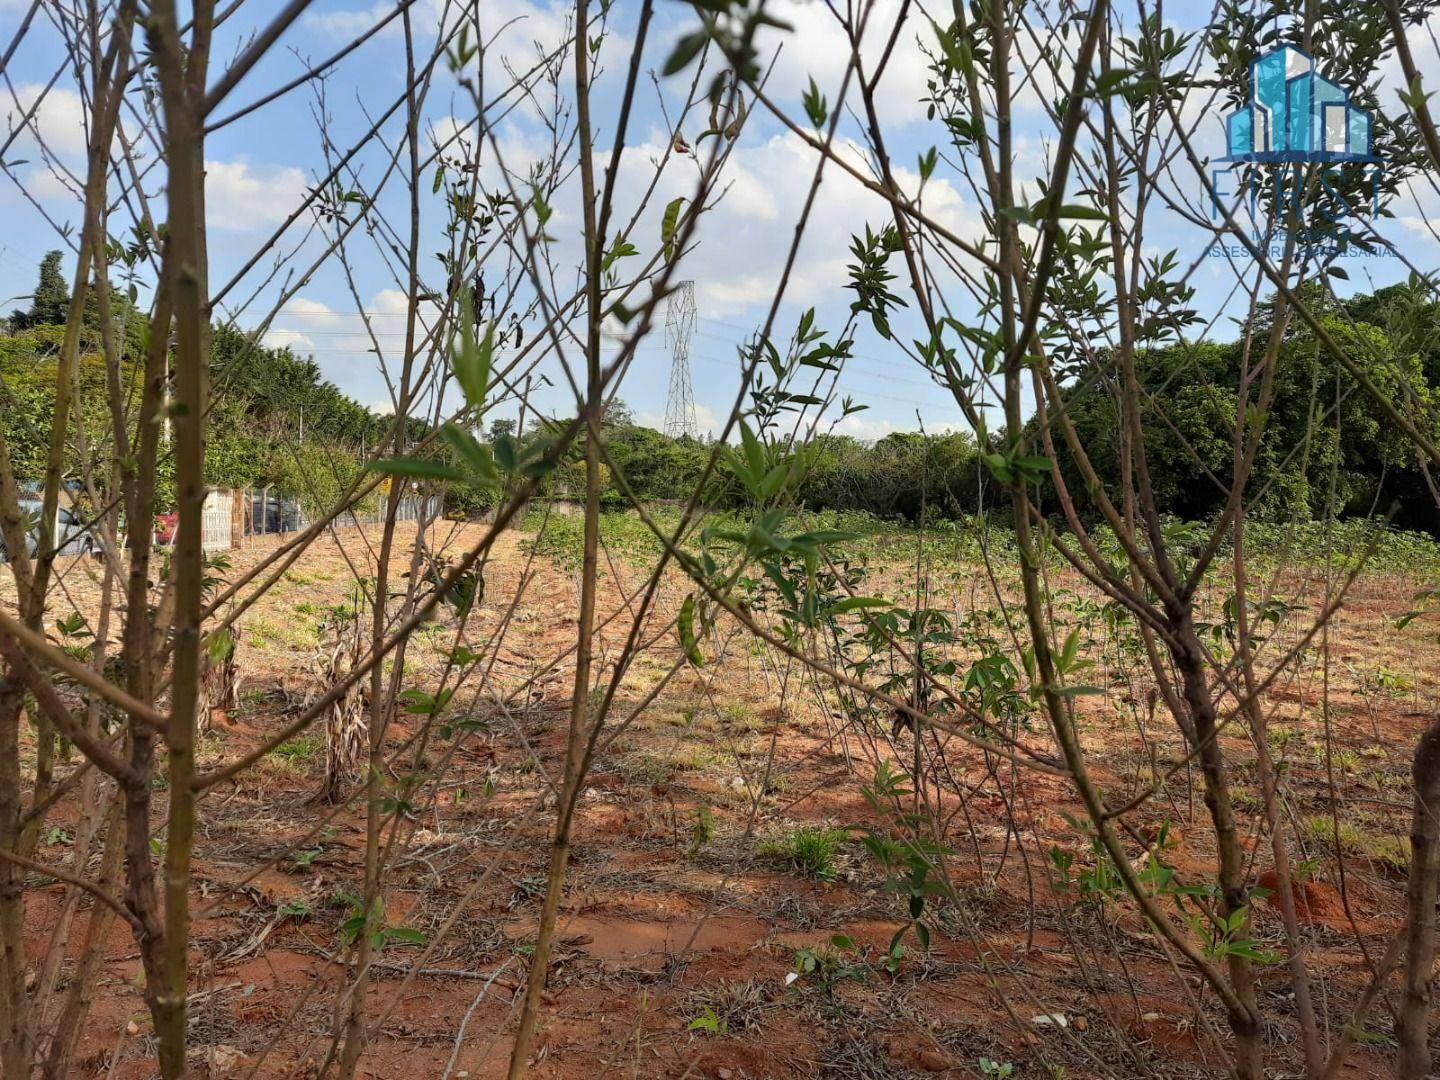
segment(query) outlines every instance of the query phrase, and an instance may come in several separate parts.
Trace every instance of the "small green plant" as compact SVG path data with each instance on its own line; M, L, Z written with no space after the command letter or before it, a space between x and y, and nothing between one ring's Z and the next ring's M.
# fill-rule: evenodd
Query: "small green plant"
M692 858L715 838L716 827L714 816L708 803L702 802L695 809L691 830L691 840L688 853Z
M1381 664L1375 669L1362 677L1359 691L1364 696L1381 696L1393 698L1401 697L1413 691L1413 684L1408 677Z
M1261 804L1259 796L1253 792L1236 788L1232 793L1232 802L1239 809L1249 812L1253 812L1260 808Z
M993 1080L1005 1080L1014 1073L1014 1065L1008 1062L998 1062L983 1056L978 1060L978 1066L981 1076Z
M936 912L932 900L944 894L946 888L932 877L932 870L951 852L928 837L912 833L910 816L896 811L913 792L906 786L904 776L884 761L876 770L872 784L861 786L866 800L879 816L891 819L891 831L869 827L860 829L860 840L885 872L884 889L904 899L908 920L891 938L885 956L885 967L892 975L898 972L905 954L904 938L912 931L923 950L930 948L930 921Z
M751 1031L758 1028L761 1014L765 1007L765 994L760 983L753 979L740 982L729 982L706 988L690 996L687 1007L692 1019L687 1028L716 1036Z
M1327 850L1335 849L1336 842L1342 854L1372 859L1390 871L1401 874L1409 871L1411 851L1408 837L1372 831L1353 821L1343 820L1335 822L1322 814L1305 819L1305 825L1313 838Z
M1217 959L1232 956L1239 956L1260 964L1268 965L1278 963L1280 958L1275 954L1260 948L1256 942L1245 934L1248 929L1250 913L1247 907L1240 907L1228 915L1217 915L1210 925L1205 953Z
M827 945L797 949L795 955L795 970L787 980L787 985L802 979L814 983L829 996L842 981L861 982L867 977L869 969L855 943L847 934L835 934Z
M1394 1049L1398 1044L1394 1036L1388 1032L1378 1031L1367 1026L1362 1026L1355 1032L1355 1039L1358 1044L1383 1047Z
M762 843L759 848L761 853L805 874L826 881L834 880L837 873L836 858L844 844L850 839L848 831L840 828L804 826Z
M1347 853L1358 853L1363 845L1363 834L1359 826L1348 820L1335 820L1323 815L1314 815L1305 820L1305 825L1313 838L1328 849L1334 847L1337 843L1341 851Z
M311 910L310 904L305 899L297 897L290 900L280 907L277 913L280 918L293 918L297 920L302 920L309 917Z
M722 760L710 746L700 743L687 743L682 745L669 756L668 763L673 770L680 772L700 772L707 771L720 765Z
M792 784L789 778L772 770L764 779L763 793L768 796L780 795L792 790Z
M712 1007L706 1006L701 1014L691 1019L687 1026L687 1030L696 1031L715 1036L721 1036L728 1033L728 1023L726 1019L717 1015Z
M659 785L667 783L673 778L674 770L668 763L652 755L646 754L631 769L636 779L650 785Z
M1350 773L1355 772L1359 764L1359 755L1356 751L1337 747L1328 749L1324 745L1315 748L1315 758L1317 767L1324 768L1327 764L1332 764L1339 771L1343 773Z
M1303 741L1303 737L1292 728L1277 724L1271 724L1266 731L1266 739L1272 750L1277 755L1285 753L1290 743L1298 738Z
M309 761L320 749L320 742L318 738L306 735L294 737L274 749L272 754L287 765L298 767Z
M1391 872L1402 875L1408 873L1411 861L1410 841L1408 837L1383 834L1368 834L1364 853Z
M370 927L370 941L372 949L378 951L386 945L395 942L410 944L422 944L426 941L424 933L409 927L387 925L383 907L378 898L371 910ZM365 930L367 920L357 901L351 896L349 908L352 914L340 925L340 936L342 944L348 947L354 944Z

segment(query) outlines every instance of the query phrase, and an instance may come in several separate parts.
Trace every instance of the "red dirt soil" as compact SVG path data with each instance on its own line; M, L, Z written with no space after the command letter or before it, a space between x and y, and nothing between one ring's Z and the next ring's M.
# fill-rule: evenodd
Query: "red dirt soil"
M980 1058L1017 1064L1016 1076L1223 1075L1224 1059L1209 1031L1224 1029L1223 1013L1169 959L1127 905L1102 910L1076 901L1052 876L1052 848L1086 861L1089 845L1065 820L1080 809L1063 779L1013 772L952 738L942 739L962 798L946 796L956 902L936 914L928 954L910 937L893 976L879 960L906 920L904 903L858 843L841 845L832 880L817 879L767 853L764 843L796 827L879 824L862 792L877 754L910 753L911 737L848 731L785 681L785 667L721 633L703 670L684 669L597 760L584 798L532 1074L539 1077L892 1077L980 1075ZM383 948L366 1012L372 1027L359 1075L420 1078L459 1077L503 1076L538 907L552 804L542 798L563 757L576 591L573 574L545 558L528 567L522 536L499 543L469 640L482 643L501 623L524 574L531 575L495 667L495 683L513 689L558 658L549 674L502 710L484 693L460 707L485 717L488 729L461 736L439 791L404 821L387 881L386 920L433 938L448 918L457 921L425 968L401 990L420 947L397 941ZM350 976L339 937L364 856L364 806L314 803L321 757L313 737L212 792L202 803L194 863L191 1040L195 1076L315 1076L331 1050L336 998ZM318 544L241 621L242 708L201 747L206 766L229 760L282 728L306 679L319 617L345 594L350 573L333 540ZM1341 885L1322 843L1310 876L1292 886L1314 964L1323 972L1331 1015L1342 1020L1366 980L1355 934L1374 950L1397 925L1400 880L1375 852ZM1347 798L1404 802L1381 773L1400 768L1435 698L1433 644L1408 700L1371 700L1337 691L1331 712ZM154 1047L131 930L115 925L78 1056L85 1076L154 1076ZM1148 784L1152 762L1180 761L1178 737L1155 719L1147 748L1115 701L1144 712L1143 694L1116 675L1102 700L1086 700L1084 735L1108 794L1116 803ZM1271 693L1272 725L1290 732L1291 785L1315 802L1295 812L1322 817L1328 770L1315 756L1315 680L1308 666ZM1214 876L1206 813L1182 773L1165 798L1134 818L1151 844L1168 821L1162 858L1187 878ZM1423 632L1401 636L1388 627L1389 590L1361 586L1335 634L1354 664L1416 665ZM1296 1058L1283 966L1263 969L1265 1004L1278 1026L1270 1052L1288 1067ZM29 954L43 954L65 890L32 876L27 915ZM668 633L626 682L617 716L662 675L679 650ZM74 811L59 807L37 859L64 866ZM607 573L603 616L622 608L618 590L644 582L617 557ZM1347 1076L1372 1076L1389 1065L1383 1039L1352 1054ZM799 948L838 958L839 974L793 979ZM1273 899L1256 908L1256 935L1272 945L1281 933ZM66 572L70 594L82 609L96 588L82 566ZM600 633L601 660L614 659L629 624L621 618ZM1368 817L1368 836L1404 829L1400 810ZM439 670L436 650L414 650L414 685ZM408 714L391 726L386 743L397 750L418 727ZM85 901L66 940L78 953L92 908ZM260 546L233 553L233 574L270 550ZM674 611L685 587L668 580L661 610ZM469 525L448 538L451 551L479 536ZM1258 866L1268 865L1268 844L1249 838ZM855 949L839 957L829 942L841 933ZM696 833L702 813L713 818L713 836Z

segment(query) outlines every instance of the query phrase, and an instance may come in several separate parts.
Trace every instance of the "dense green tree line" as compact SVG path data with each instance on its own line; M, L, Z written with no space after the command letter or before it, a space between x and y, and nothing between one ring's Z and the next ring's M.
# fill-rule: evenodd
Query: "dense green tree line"
M1398 503L1397 524L1440 534L1440 514L1414 450L1352 384L1307 328L1297 324L1286 328L1267 425L1247 497L1252 514L1267 521L1309 520L1333 508L1344 517L1384 511ZM331 504L393 421L370 412L324 379L315 361L257 344L242 332L217 326L212 349L213 412L205 476L214 486L269 487L297 495L311 512ZM1271 326L1264 319L1229 342L1173 345L1140 353L1137 375L1144 390L1143 422L1154 495L1164 512L1189 521L1217 514L1226 494L1217 477L1229 476L1240 370L1262 346ZM990 479L969 433L893 433L871 444L843 435L819 435L796 501L812 509L856 510L891 519L958 518L987 508ZM1364 361L1372 379L1440 440L1440 310L1417 285L1399 285L1335 304L1313 295L1331 335ZM13 313L0 344L0 376L5 404L0 420L19 479L34 482L43 474L58 353L69 293L53 254L43 261L31 306ZM656 501L686 499L699 482L713 449L700 440L674 439L635 423L628 407L616 402L602 422L610 458L638 497ZM1113 491L1118 481L1118 405L1108 356L1101 354L1073 369L1069 382L1069 414L1104 483ZM82 340L78 391L85 438L72 437L76 480L82 450L102 486L114 451L96 315L91 310ZM137 367L146 328L119 294L112 305L126 327L122 385L133 402L139 399ZM578 451L544 483L543 494L561 498L582 488ZM494 503L494 491L448 490L446 507L459 516L479 513ZM712 473L704 498L711 506L730 506L738 496L722 468ZM1078 470L1055 439L1061 469L1084 514L1092 514ZM495 420L488 441L514 438L514 421ZM160 464L161 506L167 502L173 481L168 458ZM607 502L624 502L618 478L609 476ZM544 436L546 425L532 425L525 442ZM426 434L423 424L413 420L412 444Z
M239 330L215 326L212 345L212 412L205 466L207 484L223 487L272 487L297 496L310 513L329 505L357 473L366 454L393 422L362 407L324 379L315 361L297 357L287 349L261 347ZM58 358L70 294L59 268L59 253L50 253L41 264L38 282L29 307L11 314L7 334L0 336L0 421L19 482L36 484L44 473ZM72 432L69 483L79 487L87 466L102 494L109 481L115 450L98 314L91 304L82 330L77 389L83 431ZM124 355L119 373L133 439L147 327L126 296L115 294L111 313L123 331ZM158 506L168 506L173 496L173 467L169 455L162 454L157 470Z
M1312 331L1297 322L1285 328L1270 409L1246 501L1256 519L1280 522L1316 519L1333 510L1344 518L1397 509L1395 524L1440 535L1440 513L1414 449L1319 345ZM1217 478L1230 475L1241 367L1255 362L1271 328L1267 316L1229 341L1174 345L1141 353L1137 375L1144 390L1143 427L1155 496L1163 512L1188 520L1208 519L1220 511L1227 493ZM813 463L795 496L802 505L816 509L859 510L887 518L958 517L991 507L990 478L968 433L893 433L870 445L846 436L822 435L813 446ZM1336 303L1311 295L1332 338L1363 362L1371 378L1416 422L1440 438L1440 307L1412 282ZM651 499L680 498L698 481L709 448L632 425L624 413L606 425L612 456L638 494ZM1074 368L1068 381L1070 415L1104 485L1118 490L1118 403L1110 358L1102 354ZM1067 484L1086 516L1094 516L1079 471L1058 436L1054 443ZM725 505L734 497L720 473L707 492L712 505ZM1258 385L1251 390L1251 409L1259 396Z
M1286 328L1276 369L1272 402L1247 493L1248 506L1259 517L1277 522L1323 517L1331 507L1342 517L1382 513L1397 505L1396 524L1440 533L1440 517L1416 451L1323 349L1311 331L1297 322ZM1154 495L1162 510L1189 521L1209 518L1221 509L1227 494L1217 478L1231 475L1234 426L1242 367L1256 363L1272 326L1266 317L1228 343L1180 344L1141 353L1136 374L1143 389L1142 422ZM1414 284L1394 286L1341 303L1325 302L1318 292L1307 299L1321 312L1329 335L1363 364L1370 377L1421 429L1440 436L1437 408L1440 403L1440 309ZM1070 384L1069 413L1106 489L1118 490L1118 402L1108 356L1079 367ZM1059 455L1068 486L1085 508L1085 486L1074 463L1061 449ZM1261 393L1255 385L1249 407L1254 409Z

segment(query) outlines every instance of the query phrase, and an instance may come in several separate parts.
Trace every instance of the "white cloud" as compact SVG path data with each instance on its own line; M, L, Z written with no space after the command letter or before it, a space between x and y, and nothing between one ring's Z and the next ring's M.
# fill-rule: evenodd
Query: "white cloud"
M263 343L266 347L275 349L288 348L297 355L313 354L316 350L315 342L307 335L297 330L291 329L269 329L263 337Z
M79 203L83 198L83 192L68 178L49 165L37 163L23 171L23 182L25 190L30 196L44 203Z
M318 351L328 354L366 354L373 346L361 316L353 312L339 311L320 301L305 297L295 297L286 302L265 336L265 344L275 346L288 345L297 352ZM385 317L371 317L383 346L388 343L397 320ZM372 300L371 311L382 311L378 303Z
M286 166L254 165L242 159L230 161L206 161L206 202L208 223L214 228L232 231L246 231L274 226L284 220L304 199L307 188L305 174L298 168Z
M1414 244L1429 245L1440 241L1440 190L1426 179L1422 178L1402 186L1389 207L1395 216L1394 220L1405 233L1397 237L1395 228L1387 228L1383 218L1375 223L1378 230L1392 240L1408 247Z
M506 48L537 43L545 50L555 49L565 38L568 24L566 15L574 6L555 2L532 3L527 0L490 0L479 8L480 37L487 42L503 31L499 44ZM307 12L302 21L304 26L339 40L350 40L367 31L396 9L393 0L378 0L367 6ZM441 0L420 0L412 10L412 26L438 28L449 7ZM403 18L396 17L382 30L380 36L398 37L403 35ZM447 20L447 25L455 25L453 16Z
M677 269L679 280L694 279L699 314L708 319L752 317L772 298L782 278L795 230L809 193L819 156L802 138L787 131L749 145L743 141L731 151L721 182L718 200L700 217L689 249ZM851 235L892 223L890 204L834 163L828 163L785 293L786 302L802 306L821 305L846 295ZM619 170L614 220L628 224L636 213L635 201L655 186L629 237L645 258L658 246L663 210L674 198L694 196L695 172L688 159L671 159L658 181L653 174L669 140L663 132L652 131L647 140L628 147ZM928 217L962 238L977 239L984 229L978 211L947 178L936 175L924 187L923 208ZM578 185L573 178L551 201L555 213L546 231L557 238L547 252L562 275L579 264ZM837 142L838 152L863 175L869 175L863 149L853 141ZM909 199L920 190L919 174L909 168L894 167L895 181ZM501 138L508 168L512 151L509 139ZM622 275L633 264L621 264Z
M818 155L799 137L786 132L753 146L739 145L728 162L727 180L731 183L720 203L700 219L696 234L699 244L683 265L684 274L695 278L698 302L706 316L731 316L771 297L780 280L795 222L799 220L815 169ZM879 228L893 220L889 204L834 164L829 162L786 293L793 303L808 305L836 296L847 283L850 239L868 223ZM981 218L948 180L937 176L926 185L923 204L928 216L961 236L978 235ZM919 188L919 175L905 168L893 169L901 190L912 196ZM846 142L840 148L846 159L864 170L864 153L856 143ZM672 186L675 195L684 193L678 176L661 181ZM766 199L758 203L747 194L756 187L764 191ZM653 227L647 222L640 226L640 238L658 234L645 231ZM668 189L659 204L673 196Z
M300 21L304 27L337 39L353 39L366 31L386 15L394 11L394 3L379 2L368 7L351 9L335 9L307 12ZM401 32L402 23L397 18L382 33L397 34Z
M1429 13L1425 19L1407 29L1406 40L1417 71L1429 81L1429 75L1435 64L1440 62L1440 52L1435 43L1440 36L1440 8ZM1406 89L1406 81L1398 55L1392 54L1379 69L1375 79L1377 95L1386 109L1396 106L1395 92Z
M573 85L572 67L573 51L569 46L575 5L564 0L488 0L474 8L464 7L465 18L471 20L470 44L483 43L487 94L493 94L512 78L531 70L543 56L559 53L560 85L567 89ZM340 42L350 41L368 31L396 9L393 0L379 0L367 5L308 12L301 23L316 34ZM438 33L448 35L458 24L457 10L443 0L417 0L412 9L412 27L418 41L417 50L423 54ZM601 79L621 70L634 40L618 26L623 20L612 10L599 54L592 59ZM404 34L403 18L392 19L376 38L389 40L387 62L397 80L404 76L393 42ZM542 119L536 102L524 97L518 101L517 112L534 120ZM440 85L451 84L447 66L440 65ZM598 25L598 6L591 5L592 26Z
M679 266L680 279L693 278L700 313L708 318L741 315L773 296L789 252L790 241L810 187L817 156L800 137L778 134L756 145L736 147L728 160L718 201L702 215L692 239L694 245ZM846 283L850 236L867 222L879 227L892 219L888 204L830 163L785 294L788 301L808 305L833 296ZM657 182L653 173L669 139L654 131L648 140L628 147L619 172L614 220L629 223L636 210L634 201L654 184L654 191L630 234L631 242L648 258L658 244L663 208L678 196L689 200L694 194L694 173L684 160L672 161ZM573 180L551 201L555 213L546 231L557 238L548 251L557 268L579 265L577 187ZM979 220L949 182L936 179L926 187L926 212L959 233L974 233ZM895 174L903 189L913 192L918 185L918 176L900 168ZM854 162L862 162L860 147L846 143L842 149Z
M853 413L840 419L833 429L835 434L846 435L868 442L873 442L894 432L896 428L889 420L881 418L872 418L863 413Z
M792 31L762 30L756 45L766 57L777 47L783 47L779 62L766 85L767 94L783 108L796 112L812 77L833 108L837 104L843 76L852 54L848 38L827 4L795 0L774 0L765 11L794 27ZM929 60L924 50L937 48L928 22L913 5L905 5L910 13L900 32L874 95L879 120L887 130L925 119ZM869 17L859 51L867 79L871 78L888 44L891 32L902 7L901 0L877 0L869 7ZM863 116L863 108L853 75L845 102ZM682 24L682 32L692 28Z
M364 305L371 329L367 332L366 319L353 309L338 308L312 297L298 296L286 301L264 337L264 344L273 347L289 346L297 355L314 357L324 376L357 400L373 402L371 411L387 411L394 408L388 399L382 359L374 353L377 343L393 375L404 350L405 326L403 298L398 304L396 290L380 290L366 298Z
M7 127L11 132L18 128L37 100L41 102L28 127L37 128L46 147L72 165L82 162L86 149L86 113L82 99L77 92L57 85L46 92L43 83L26 83L18 86L7 110ZM23 157L38 150L32 133L20 137L9 154L10 158Z

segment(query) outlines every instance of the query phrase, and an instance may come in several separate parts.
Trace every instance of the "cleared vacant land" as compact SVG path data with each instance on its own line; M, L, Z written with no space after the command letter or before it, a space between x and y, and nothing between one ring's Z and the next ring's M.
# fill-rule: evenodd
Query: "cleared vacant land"
M720 620L700 640L704 666L685 664L671 621L688 589L675 574L646 626L654 640L626 679L579 808L573 861L539 1033L539 1076L900 1077L925 1074L1054 1076L1206 1074L1225 1067L1211 1035L1224 1016L1151 934L1096 858L1068 783L978 750L955 733L924 728L918 751L937 780L923 795L877 791L876 770L916 755L915 735L883 710L839 698L800 663ZM467 635L477 643L504 632L499 652L466 677L435 717L412 701L388 729L390 844L384 920L368 1014L378 1033L363 1057L362 1076L502 1075L531 944L565 739L577 590L573 527L534 514L495 546ZM366 839L363 800L319 802L326 737L318 724L202 800L194 858L191 1039L197 1075L305 1076L331 1053ZM1391 570L1361 573L1327 636L1302 647L1265 694L1271 748L1288 777L1286 813L1307 839L1294 896L1319 983L1321 1016L1343 1024L1403 914L1410 746L1436 708L1436 633L1423 617L1396 627L1419 584ZM1058 622L1081 627L1092 692L1083 699L1083 737L1112 803L1154 792L1128 820L1132 865L1161 864L1195 884L1213 874L1213 841L1199 786L1173 724L1158 716L1142 658L1093 597L1055 572ZM275 733L325 686L318 673L329 626L356 589L352 563L375 538L352 529L313 545L239 622L240 702L202 741L202 768L229 760ZM131 928L115 924L79 1057L88 1075L151 1076L155 1057ZM945 646L963 680L977 641L1006 634L994 593L1012 586L972 557L977 537L929 537L919 557L930 605L947 613L958 641ZM606 518L599 666L621 647L652 544L632 517ZM878 858L901 813L919 814L942 844L943 881L925 907L928 950L910 926L904 871ZM902 598L914 589L918 537L879 532L848 546L870 593ZM1282 651L1299 643L1327 585L1323 566L1279 573L1274 594L1285 598L1266 647ZM412 639L407 679L433 689L452 648L452 625L442 618ZM1391 1054L1388 1015L1377 1011L1348 1074L1367 1075ZM35 877L27 917L43 950L64 892ZM37 857L62 867L77 824L66 802L52 816ZM80 561L66 567L60 597L90 615L95 569ZM437 523L428 542L436 557L472 546L485 526ZM1284 939L1272 896L1255 905L1254 949L1262 955ZM1260 966L1268 1013L1286 1025L1284 965ZM1018 702L1012 717L1026 744L1048 756L1049 734ZM241 573L271 548L233 551L228 572ZM1269 845L1244 839L1263 886ZM85 900L68 941L78 951L92 908ZM1261 796L1243 769L1234 798L1243 805ZM1242 761L1246 735L1232 727L1224 736ZM408 532L393 572L410 572Z

